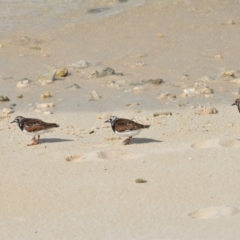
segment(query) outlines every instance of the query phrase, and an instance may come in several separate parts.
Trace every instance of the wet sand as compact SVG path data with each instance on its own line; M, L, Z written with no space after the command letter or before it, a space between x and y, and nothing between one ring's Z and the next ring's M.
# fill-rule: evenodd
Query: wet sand
M11 101L0 102L0 110L11 107L14 113L0 115L1 193L1 214L0 239L7 239L174 239L239 239L240 206L237 188L240 182L239 173L239 130L240 117L237 107L231 105L238 97L240 70L239 66L240 6L237 2L197 1L162 6L155 3L145 5L102 19L80 23L72 22L57 28L40 31L30 35L31 29L23 33L17 32L0 40L1 69L0 96L7 96ZM41 136L41 144L29 147L30 138L21 132L18 126L10 123L18 115L59 123L60 128ZM152 126L133 139L130 145L122 145L123 139L114 134L109 124L103 122L111 115L132 119ZM38 76L60 68L68 68L68 77L55 77L53 83L42 85L38 80ZM109 67L122 75L112 75L96 78L96 71L100 72ZM29 86L25 88L15 87L21 79L29 79ZM36 104L53 103L53 108L38 108ZM53 97L42 99L41 95L49 91ZM137 183L136 179L144 179L145 183Z

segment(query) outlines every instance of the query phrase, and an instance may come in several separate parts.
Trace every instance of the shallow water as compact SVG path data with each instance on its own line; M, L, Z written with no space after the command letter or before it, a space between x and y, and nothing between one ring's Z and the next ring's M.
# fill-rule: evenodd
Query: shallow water
M180 3L189 6L197 4L204 4L205 1L193 0L63 0L59 1L53 0L29 0L25 1L11 0L2 0L0 3L0 37L6 38L11 34L21 34L23 35L60 27L75 23L77 24L86 21L93 21L126 11L130 10L137 7L148 4L155 4L164 7L168 5L176 4ZM212 1L218 4L218 0Z
M146 3L146 0L120 0L116 1L110 0L63 0L59 1L53 0L30 0L26 1L10 0L2 0L0 3L0 37L6 37L12 33L23 33L21 34L37 31L42 31L49 29L66 25L73 22L78 23L84 21L90 21L105 17L125 11L126 11Z

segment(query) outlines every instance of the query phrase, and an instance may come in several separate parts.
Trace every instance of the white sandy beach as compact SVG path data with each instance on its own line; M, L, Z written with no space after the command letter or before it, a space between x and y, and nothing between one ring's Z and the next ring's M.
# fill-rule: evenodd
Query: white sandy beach
M179 1L162 6L155 1L104 18L76 23L77 11L67 17L74 19L61 27L49 28L33 33L32 27L19 29L0 39L0 96L7 96L11 101L0 102L0 181L0 239L72 239L103 240L238 240L240 235L240 201L238 189L240 182L240 114L235 106L230 106L239 96L238 91L240 87L239 43L240 35L240 5L238 1L212 1ZM17 125L9 123L18 115L58 123L60 127L51 132L41 136L41 144L29 147L30 137L21 132ZM103 123L111 115L132 119L152 126L133 139L130 145L122 145L123 139L113 133L109 123ZM56 78L52 84L42 85L38 80L39 75L60 68L68 68L68 77ZM109 67L122 74L95 78L96 71L100 72ZM17 83L24 78L30 80L27 88L16 88ZM42 109L35 106L41 103L53 103L55 107ZM72 64L81 61L89 62L88 66L80 68ZM52 98L43 99L39 96L47 91L51 92ZM12 107L12 114L2 114L2 109ZM151 80L162 79L163 83L156 85ZM143 179L146 183L137 183L136 179ZM91 96L94 90L99 97ZM216 114L207 114L212 111Z

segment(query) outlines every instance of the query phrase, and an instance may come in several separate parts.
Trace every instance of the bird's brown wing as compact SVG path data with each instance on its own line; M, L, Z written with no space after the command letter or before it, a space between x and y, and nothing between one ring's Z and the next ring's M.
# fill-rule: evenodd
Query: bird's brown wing
M147 128L151 125L146 125L140 124L128 119L118 119L115 123L115 130L119 132L129 131L136 130L144 128Z
M46 123L38 119L26 119L24 122L24 126L26 130L26 131L30 132L34 132L43 130L55 127L58 127L58 125L54 123Z

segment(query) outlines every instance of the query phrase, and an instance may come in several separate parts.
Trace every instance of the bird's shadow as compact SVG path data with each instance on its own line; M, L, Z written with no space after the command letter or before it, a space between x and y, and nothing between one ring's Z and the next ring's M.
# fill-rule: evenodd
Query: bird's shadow
M159 142L164 142L162 141L149 138L133 138L131 141L131 143L141 144L146 143L157 142L161 143Z
M42 143L52 143L63 142L74 141L72 139L68 139L54 138L41 138L40 141Z

